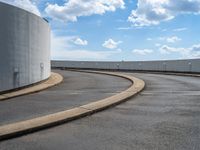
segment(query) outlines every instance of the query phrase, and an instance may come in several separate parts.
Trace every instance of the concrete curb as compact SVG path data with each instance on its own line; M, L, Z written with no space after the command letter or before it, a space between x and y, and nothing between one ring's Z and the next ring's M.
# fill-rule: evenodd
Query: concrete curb
M16 97L29 94L41 91L51 87L57 85L63 81L63 77L59 74L57 73L51 72L51 76L45 81L39 84L34 85L26 88L21 89L16 91L10 92L3 94L0 95L0 101L8 99L15 97Z
M126 90L122 92L107 98L94 102L78 107L48 115L32 119L14 123L6 125L0 126L0 140L3 140L16 137L21 135L26 134L46 128L64 123L82 117L93 114L94 113L109 107L120 103L135 95L144 89L145 85L144 81L139 79L132 76L126 75L119 73L104 72L96 71L80 71L83 72L87 72L94 73L103 74L121 77L130 80L133 84Z
M164 75L169 75L182 76L195 77L200 77L200 75L199 74L195 74L181 73L167 73L163 72L163 73L159 73ZM158 74L160 74L158 73L156 73Z
M131 71L133 72L126 72L129 73L138 73L153 74L168 75L182 76L195 77L200 77L200 74L192 74L188 73L174 72L162 72L148 71L150 72L146 71L139 72L135 71Z

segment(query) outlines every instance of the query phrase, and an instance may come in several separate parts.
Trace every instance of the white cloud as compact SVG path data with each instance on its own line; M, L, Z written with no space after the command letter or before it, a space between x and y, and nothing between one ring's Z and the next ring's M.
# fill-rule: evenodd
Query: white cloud
M173 37L159 37L159 40L165 41L169 43L174 43L182 40L182 39L176 36L171 36Z
M119 41L117 42L112 39L109 39L103 43L102 46L109 49L114 49L118 47L118 44L122 43L122 41Z
M153 50L149 49L134 49L132 52L132 53L142 55L147 55L153 53Z
M84 46L88 44L88 41L86 40L84 40L80 38L77 36L56 36L52 31L51 38L51 46L52 50L62 50L74 48L74 44L76 45L80 45Z
M176 28L178 29L174 29L173 31L178 32L187 30L187 28Z
M77 37L72 36L66 37L68 36L57 36L53 34L52 35L51 40L52 38L51 49L51 58L55 60L106 60L110 58L110 56L115 55L121 53L121 51L120 49L116 50L104 51L96 51L81 49L74 49L73 45L71 45L73 40Z
M82 45L83 46L88 45L88 41L87 40L83 40L79 38L77 38L74 40L74 44L78 45Z
M0 0L2 2L15 6L26 10L35 14L39 16L41 16L40 12L36 5L33 1L29 0Z
M161 48L160 46L160 52L163 54L169 54L174 52L185 53L187 50L184 48L176 48L165 45L164 44Z
M188 48L178 47L179 48L175 47L171 47L166 45L164 45L161 47L160 47L159 51L160 49L161 54L168 54L177 53L181 54L182 58L200 58L200 44L196 44L198 45L194 45Z
M166 41L170 43L174 43L182 40L176 36L172 36L174 37L170 37L165 40L168 40Z
M200 0L138 0L137 7L134 11L133 9L128 19L128 21L132 23L133 23L134 26L143 26L156 25L163 21L167 21L172 19L176 17L177 15L186 13L187 14L191 13L195 14L199 14L200 12Z
M119 30L129 30L133 28L130 27L119 27L115 29Z
M52 17L54 19L65 21L70 21L74 22L78 20L76 19L81 16L89 16L94 14L98 14L101 15L108 11L114 11L118 8L122 8L121 9L125 8L125 4L123 0L86 0L67 0L63 5L53 4L48 4L45 10L48 16Z

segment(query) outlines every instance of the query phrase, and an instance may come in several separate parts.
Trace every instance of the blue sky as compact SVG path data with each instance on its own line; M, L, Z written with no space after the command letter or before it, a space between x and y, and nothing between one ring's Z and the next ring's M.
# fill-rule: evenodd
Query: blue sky
M52 30L51 58L55 60L86 60L119 61L123 60L126 61L147 60L174 59L199 58L200 54L200 0L126 0L0 0L28 10L48 19Z

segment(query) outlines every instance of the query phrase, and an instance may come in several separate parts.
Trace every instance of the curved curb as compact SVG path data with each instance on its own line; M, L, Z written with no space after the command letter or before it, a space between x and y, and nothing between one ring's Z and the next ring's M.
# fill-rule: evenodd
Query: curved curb
M57 73L51 72L51 76L45 81L41 83L25 88L21 89L16 91L10 92L3 94L0 95L0 101L8 99L15 97L16 97L29 94L41 91L51 87L57 85L63 81L63 77L59 74Z
M92 114L98 111L102 110L106 108L120 103L135 95L144 89L145 85L145 83L143 80L136 78L132 76L126 75L119 73L104 72L94 71L80 71L82 72L86 72L102 74L111 75L121 77L130 80L133 84L126 90L122 92L107 98L94 102L81 106L71 109L44 116L32 119L14 123L6 125L0 126L0 140L3 140L16 137L25 134L29 133L60 124L69 121Z
M177 72L171 73L167 72L169 73L165 72L161 72L160 74L166 75L170 75L181 76L194 77L200 77L200 75L199 74L195 74L183 73L177 73L179 72L175 73ZM159 72L154 72L157 74L159 74Z
M129 71L131 72L128 71L126 72L133 73L138 73L153 74L168 75L181 76L196 77L200 77L200 74L198 73L191 73L177 72L168 72L158 71L160 72L154 71Z

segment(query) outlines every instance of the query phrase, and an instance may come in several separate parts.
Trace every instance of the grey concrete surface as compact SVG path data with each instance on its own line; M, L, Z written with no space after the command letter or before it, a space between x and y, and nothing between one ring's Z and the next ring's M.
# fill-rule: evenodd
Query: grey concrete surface
M20 121L44 115L61 111L68 109L102 99L110 96L120 92L128 88L131 84L131 82L123 78L106 75L103 75L91 73L85 73L66 71L56 70L52 70L61 74L64 78L63 82L56 86L40 92L24 96L22 96L6 100L7 101L0 101L0 125L5 125L3 124L11 123L16 121Z
M51 70L50 67L50 27L48 23L42 18L36 15L17 7L7 4L0 2L0 92L2 92L13 89L29 85L47 79L50 75Z
M143 74L132 74L135 76L145 80L146 84L145 90L139 95L124 103L112 108L85 118L42 131L6 141L0 142L0 149L3 150L15 149L24 150L34 150L38 149L47 150L55 149L60 150L66 149L67 150L122 150L168 150L200 150L200 78L165 75Z

